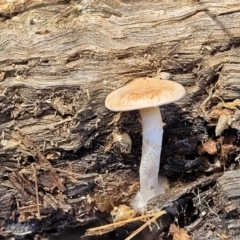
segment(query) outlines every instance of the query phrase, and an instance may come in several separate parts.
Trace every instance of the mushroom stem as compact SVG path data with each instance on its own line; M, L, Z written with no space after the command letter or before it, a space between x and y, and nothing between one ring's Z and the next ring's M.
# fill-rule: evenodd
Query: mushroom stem
M159 107L154 107L150 108L141 109L140 111L142 122L142 153L140 169L140 190L134 198L131 203L132 207L136 209L144 210L147 204L147 201L157 195L164 193L164 187L159 184L159 177L158 175L160 163L160 157L162 145L163 126L162 119Z

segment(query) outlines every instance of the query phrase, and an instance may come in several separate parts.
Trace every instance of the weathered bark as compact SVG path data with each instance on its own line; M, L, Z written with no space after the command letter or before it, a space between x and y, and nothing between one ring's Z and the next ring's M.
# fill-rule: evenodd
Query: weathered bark
M1 178L0 201L4 203L4 211L0 211L0 219L14 220L13 209L25 220L31 217L21 207L36 204L36 196L34 168L36 172L42 218L50 213L57 217L56 208L68 212L69 222L77 220L88 221L93 218L92 212L93 206L102 211L109 211L112 202L116 205L123 202L128 202L137 189L137 168L141 147L141 129L137 112L119 115L109 112L104 106L104 101L108 93L135 78L146 76L158 76L171 79L180 83L186 88L187 95L178 102L162 108L162 115L167 125L165 129L162 159L163 172L169 175L179 172L194 171L198 172L209 171L212 166L206 157L199 157L199 146L201 142L213 136L212 130L205 122L215 123L220 116L226 109L233 118L239 104L219 106L217 113L210 110L222 100L229 102L239 98L240 84L239 78L240 48L240 9L238 1L173 1L142 1L92 0L74 1L42 0L10 1L0 0L0 129L1 139L0 146ZM132 152L128 154L123 144L112 143L112 131L120 134L127 131L133 142ZM189 165L185 163L186 159L192 160ZM104 173L110 171L99 178L98 173ZM89 200L81 197L89 194ZM106 193L105 189L115 189ZM16 201L21 205L16 208ZM107 183L107 178L113 182Z
M195 229L195 230L192 236L192 239L197 239L201 240L206 239L218 239L227 235L230 239L234 239L234 237L239 238L239 216L240 208L239 210L240 199L239 184L240 170L233 170L224 173L221 177L217 179L216 187L210 188L204 192L196 192L195 202L199 207L200 211L208 214L202 216L198 219L198 223L188 227L187 228L188 231L193 232L189 229Z

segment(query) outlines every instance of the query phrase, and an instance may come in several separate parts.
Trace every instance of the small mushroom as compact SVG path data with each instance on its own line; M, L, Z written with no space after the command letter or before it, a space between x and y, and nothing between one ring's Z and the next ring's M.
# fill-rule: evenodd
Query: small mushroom
M162 145L163 126L162 117L160 111L159 106L165 105L178 100L185 95L185 90L183 86L175 82L167 80L162 80L155 78L140 78L133 81L129 84L110 93L107 97L105 102L105 106L112 111L122 111L139 110L140 112L142 123L142 154L140 168L140 190L131 202L132 208L144 211L148 200L156 196L165 192L163 184L159 184L159 179L158 175L160 164L160 157Z
M232 117L228 115L221 115L218 120L215 130L215 135L217 136L221 135L222 132L230 126L232 121Z

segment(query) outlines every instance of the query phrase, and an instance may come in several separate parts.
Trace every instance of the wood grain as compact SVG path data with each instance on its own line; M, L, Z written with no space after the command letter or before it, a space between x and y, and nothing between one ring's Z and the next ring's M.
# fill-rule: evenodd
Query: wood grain
M170 1L92 0L74 1L54 0L48 1L42 0L8 1L0 0L0 155L2 184L5 184L4 189L16 189L8 179L9 173L22 171L24 167L29 167L33 159L27 148L16 138L16 134L31 139L35 147L46 156L54 167L78 174L102 173L108 170L116 172L120 169L133 169L136 173L141 151L141 128L137 112L123 113L119 121L112 122L116 113L109 112L104 106L104 101L108 93L137 77L167 76L171 79L180 83L186 88L187 95L178 102L161 108L164 120L167 124L164 136L163 160L173 156L175 152L180 157L197 156L197 147L200 142L210 137L205 124L206 115L219 101L214 98L214 94L226 101L232 101L239 97L239 77L240 47L239 49L240 15L239 1L224 0L220 2L216 0L197 1L191 0ZM116 129L121 132L128 132L133 142L132 154L123 155L114 144L108 152L103 151L112 139L111 132ZM45 189L48 193L41 199L47 199L48 194L58 198L58 207L65 202L63 197ZM74 186L73 179L69 182L65 181L66 173L63 183L67 189ZM136 174L128 181L136 184ZM29 168L25 177L33 174ZM7 217L5 212L0 214L3 218ZM213 97L206 101L211 92ZM50 204L50 200L41 200ZM30 178L31 184L34 184L34 180ZM79 209L73 204L74 210ZM186 145L189 139L191 144Z

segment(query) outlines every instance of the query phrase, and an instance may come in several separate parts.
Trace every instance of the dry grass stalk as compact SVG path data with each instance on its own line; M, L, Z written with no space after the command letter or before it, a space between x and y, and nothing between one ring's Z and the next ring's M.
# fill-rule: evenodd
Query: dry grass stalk
M167 212L163 211L159 211L161 212L156 212L155 215L140 227L136 230L129 236L124 240L130 240L135 236L146 227L148 226L158 218Z
M125 225L126 224L137 221L145 219L151 217L155 218L154 219L150 219L150 222L148 221L147 224L148 225L151 222L156 220L156 219L167 212L164 211L159 211L161 212L157 212L140 216L141 217L137 217L126 220L113 223L98 227L88 229L83 237L88 236L97 235L101 235L112 231L115 229ZM146 224L145 222L144 226ZM141 231L140 229L139 233Z

